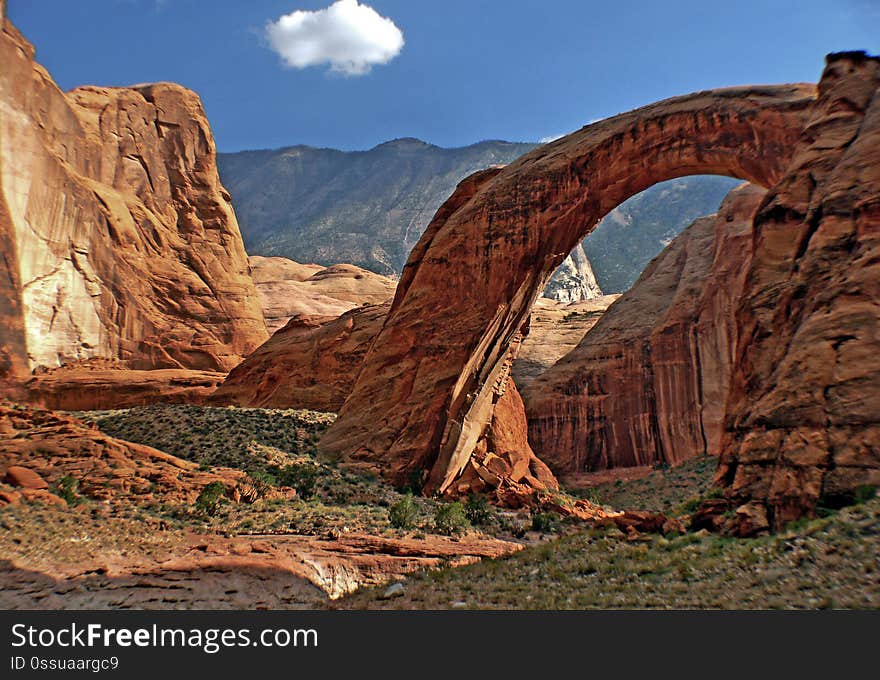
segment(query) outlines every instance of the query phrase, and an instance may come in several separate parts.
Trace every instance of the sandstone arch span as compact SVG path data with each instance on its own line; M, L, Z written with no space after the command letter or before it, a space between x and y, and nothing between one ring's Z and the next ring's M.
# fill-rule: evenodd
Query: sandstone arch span
M497 405L517 414L523 408L508 375L510 359L539 289L572 248L615 206L656 182L692 174L724 174L768 187L782 176L817 94L815 86L798 84L712 90L670 99L601 121L533 151L507 167L482 171L465 180L438 212L410 256L385 325L367 355L353 391L320 446L323 454L372 468L400 483L412 478L413 471L427 470L426 491L449 491L490 428L505 430L493 415ZM516 478L537 486L547 477L530 451ZM511 467L501 465L495 476L504 479Z

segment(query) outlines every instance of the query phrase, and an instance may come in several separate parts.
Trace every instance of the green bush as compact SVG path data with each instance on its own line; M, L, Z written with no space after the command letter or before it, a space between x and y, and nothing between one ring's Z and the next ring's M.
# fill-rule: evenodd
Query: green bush
M542 511L537 511L532 513L531 517L532 523L532 530L541 533L552 533L558 530L560 522L558 514Z
M71 475L66 475L60 479L56 486L55 493L66 502L68 506L75 506L82 500L78 493L79 485L79 481Z
M463 506L461 502L455 501L456 502L445 503L438 506L435 512L434 521L435 530L440 534L449 535L458 534L464 532L470 525Z
M854 492L854 502L858 504L866 502L872 499L876 496L877 492L876 486L870 485L863 485L856 488Z
M302 499L307 500L311 498L314 494L315 488L319 474L319 470L316 465L309 463L293 463L278 470L275 476L278 484L294 488Z
M495 515L494 510L485 496L476 494L471 494L468 498L464 506L464 511L465 515L471 524L477 526L484 526L490 523Z
M682 506L682 512L686 514L692 514L698 510L702 503L704 499L697 497L699 498L693 498L685 502Z
M196 509L201 512L210 516L215 515L226 493L226 486L221 482L215 481L208 484L203 488L198 497L195 504Z
M254 488L258 499L265 498L273 487L277 485L277 480L273 475L264 470L256 469L248 471L249 481Z
M389 516L391 525L396 528L403 529L412 528L415 524L418 516L416 505L413 499L412 492L408 494L389 507Z

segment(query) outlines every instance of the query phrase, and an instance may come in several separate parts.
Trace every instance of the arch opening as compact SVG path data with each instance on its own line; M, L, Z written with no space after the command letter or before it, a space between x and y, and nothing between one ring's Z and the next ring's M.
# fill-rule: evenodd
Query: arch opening
M410 256L385 325L367 355L353 391L321 445L322 453L376 470L395 481L412 478L413 471L427 470L426 491L451 492L479 443L493 427L496 406L510 391L510 367L535 297L565 257L613 207L657 182L697 174L727 175L766 187L776 181L786 167L816 95L813 85L786 85L715 90L671 99L596 123L529 153L507 167L485 170L466 179L439 211ZM533 478L540 477L538 468L531 458L525 463Z
M650 262L632 288L619 297L570 350L535 378L520 383L529 426L529 441L536 454L558 475L579 480L581 474L616 468L674 465L699 456L720 454L722 444L724 407L733 369L738 339L736 314L751 256L752 220L766 191L745 182L730 191L716 211L693 220Z

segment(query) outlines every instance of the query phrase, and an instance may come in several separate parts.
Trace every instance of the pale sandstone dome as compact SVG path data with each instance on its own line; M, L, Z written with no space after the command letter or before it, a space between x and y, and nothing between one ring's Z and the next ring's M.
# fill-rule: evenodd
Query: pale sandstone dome
M9 247L4 265L20 290L8 291L15 308L2 341L6 365L29 369L96 357L121 360L130 368L186 368L221 371L230 369L268 337L230 198L217 177L215 144L198 95L176 84L162 83L125 88L81 87L64 94L35 60L32 46L6 21L0 35L0 109L0 241Z
M250 266L269 331L274 332L283 327L293 316L338 316L357 307L384 303L393 297L396 284L395 280L349 264L339 264L328 267L312 264L300 264L282 257L249 256Z

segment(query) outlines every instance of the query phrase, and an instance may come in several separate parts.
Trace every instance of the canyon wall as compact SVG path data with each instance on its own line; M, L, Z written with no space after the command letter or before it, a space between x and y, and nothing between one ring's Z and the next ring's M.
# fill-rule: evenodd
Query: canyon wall
M180 86L166 83L119 88L83 87L64 94L35 60L32 46L5 20L0 36L0 239L15 243L6 254L3 296L13 302L3 313L15 319L7 328L23 328L24 339L0 338L5 355L11 347L19 365L51 367L78 360L99 357L119 360L132 368L186 368L227 371L268 337L230 198L218 180L214 142L198 95ZM7 273L16 269L22 311L16 313Z
M725 421L726 432L717 480L727 491L727 498L737 515L730 530L747 534L768 525L776 529L824 504L832 507L851 501L861 485L880 485L880 204L880 59L859 53L831 54L820 85L819 98L797 144L789 170L771 190L754 220L754 250L736 320L741 331Z

